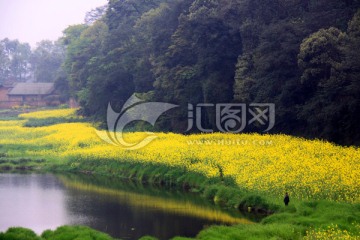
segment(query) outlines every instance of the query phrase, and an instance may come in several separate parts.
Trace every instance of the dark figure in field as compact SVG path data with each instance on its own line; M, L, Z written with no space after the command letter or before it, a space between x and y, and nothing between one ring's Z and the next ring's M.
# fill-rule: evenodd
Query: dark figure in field
M285 196L284 200L285 206L288 206L289 201L290 201L288 193L286 193Z

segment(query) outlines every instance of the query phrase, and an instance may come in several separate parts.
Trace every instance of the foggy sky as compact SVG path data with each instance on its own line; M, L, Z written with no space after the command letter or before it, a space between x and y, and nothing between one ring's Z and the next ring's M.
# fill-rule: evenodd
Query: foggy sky
M0 0L0 41L6 37L12 40L17 39L21 42L28 42L33 47L35 47L37 42L47 39L50 40L55 40L61 36L62 36L62 32L67 26L82 23L84 23L85 13L99 6L106 4L108 0Z

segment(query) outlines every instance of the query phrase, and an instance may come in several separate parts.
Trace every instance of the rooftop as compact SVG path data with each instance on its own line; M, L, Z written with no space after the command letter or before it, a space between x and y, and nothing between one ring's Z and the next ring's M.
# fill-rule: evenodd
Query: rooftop
M8 94L9 95L46 95L51 94L54 90L54 83L17 83L14 87Z

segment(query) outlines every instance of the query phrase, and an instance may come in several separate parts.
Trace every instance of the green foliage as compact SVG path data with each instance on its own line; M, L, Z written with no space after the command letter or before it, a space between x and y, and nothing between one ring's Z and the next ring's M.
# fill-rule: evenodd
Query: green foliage
M58 76L60 68L64 60L65 54L64 46L59 42L53 42L48 40L44 40L37 44L37 47L32 53L30 61L35 80L38 82L54 82Z
M306 133L331 140L337 142L353 143L359 139L359 126L354 122L354 118L358 116L359 103L358 99L359 73L358 69L359 63L354 61L357 58L354 53L358 52L356 48L360 39L355 37L358 33L358 28L354 27L354 23L359 21L359 11L349 23L348 32L343 32L336 28L322 29L306 38L301 45L300 52L298 56L299 61L299 65L303 73L301 78L303 86L308 90L308 101L302 110L298 115L302 118L307 118L307 129Z
M232 239L245 240L249 240L276 239L291 240L302 239L301 232L303 230L301 227L288 224L268 224L266 225L240 225L232 227L220 226L214 226L199 233L196 239L206 239L208 240L213 239L234 240Z
M359 216L357 213L357 207L353 205L336 203L325 201L306 201L304 202L296 203L291 206L283 207L278 213L270 215L262 220L260 224L250 225L242 225L229 227L225 226L213 226L200 232L196 238L197 239L302 239L306 234L306 230L310 228L325 228L329 226L329 219L333 225L337 225L342 231L346 231L358 237L359 235L356 223L359 221ZM252 200L260 204L259 197L249 196L248 199L254 199ZM323 239L327 239L325 235Z
M302 43L300 47L300 52L298 56L298 63L303 72L301 79L302 83L310 86L313 88L326 84L326 81L332 77L339 78L339 76L332 76L340 70L342 57L341 50L342 41L346 40L345 39L345 34L338 29L334 28L330 28L326 30L322 29L315 33L311 35L306 39Z
M290 223L294 225L301 226L305 228L314 227L323 227L328 226L330 222L339 226L341 229L356 233L356 227L353 225L359 221L359 216L356 209L356 206L348 204L344 204L335 203L327 201L306 201L296 204L292 209L284 208L282 212L270 216L262 220L262 224L281 224Z
M360 5L359 1L287 1L233 0L227 1L169 0L140 1L131 0L127 1L110 1L105 13L102 9L90 24L71 26L64 31L63 43L68 45L64 67L66 73L59 78L58 85L70 91L72 96L78 99L84 114L105 122L106 111L109 101L118 112L126 100L135 92L145 94L148 101L163 101L181 105L179 109L166 113L156 127L161 130L182 131L187 128L187 104L237 102L246 103L259 102L276 104L276 125L273 131L309 137L323 138L342 144L357 144L360 140L360 130L356 120L360 109L357 97L360 91L359 82L359 13L351 20ZM208 108L204 110L203 127L216 129L214 111ZM259 131L255 125L246 131Z
M15 228L10 228L4 233L0 233L0 240L42 240L41 238L36 235L33 231L28 229L17 227Z
M23 125L23 126L28 127L36 127L49 126L62 123L82 122L86 121L85 119L81 118L72 117L70 118L53 118L39 119L35 119L31 118L26 121Z
M31 230L23 228L10 228L4 233L0 233L0 240L113 240L110 236L104 233L99 232L88 227L82 226L62 226L53 231L51 230L47 230L42 233L41 237L38 236Z
M256 206L261 208L268 209L269 207L268 203L265 202L267 201L260 196L258 195L249 195L242 199L241 204L240 202L240 207L244 208Z
M232 100L234 79L234 63L242 50L240 33L237 31L233 31L226 23L225 19L221 19L214 15L220 5L210 3L203 6L202 2L195 1L190 7L187 14L180 15L178 25L171 38L171 43L163 57L161 59L161 63L156 71L156 81L154 82L156 99L164 101L170 101L185 106L189 103L197 104L202 103L230 102ZM207 117L205 121L205 125L210 126L215 126L213 111L206 111ZM180 121L187 116L185 111L171 117L177 117ZM181 127L175 125L171 128L178 131L182 130Z
M157 238L149 236L144 236L139 239L140 240L159 240Z
M6 38L0 41L0 83L9 80L14 80L20 82L24 81L28 79L29 67L31 53L31 49L29 43L21 43L17 40L10 40Z
M99 232L88 227L82 226L63 226L58 228L54 231L48 230L44 232L41 236L43 239L48 240L101 240L110 240L114 239L112 238L108 235L104 233Z

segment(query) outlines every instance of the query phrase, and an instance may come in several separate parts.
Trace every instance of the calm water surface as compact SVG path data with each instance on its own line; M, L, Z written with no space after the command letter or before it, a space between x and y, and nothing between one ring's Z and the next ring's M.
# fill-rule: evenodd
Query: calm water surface
M168 239L174 236L194 237L197 233L205 227L214 224L231 224L240 223L247 224L252 223L235 211L224 212L198 196L192 194L155 188L122 181L117 179L99 178L87 176L40 174L0 174L0 231L4 231L8 228L14 226L20 226L32 229L39 234L48 229L54 229L62 225L85 225L107 233L114 237L124 239L137 239L142 236L147 235L155 236L161 239Z

